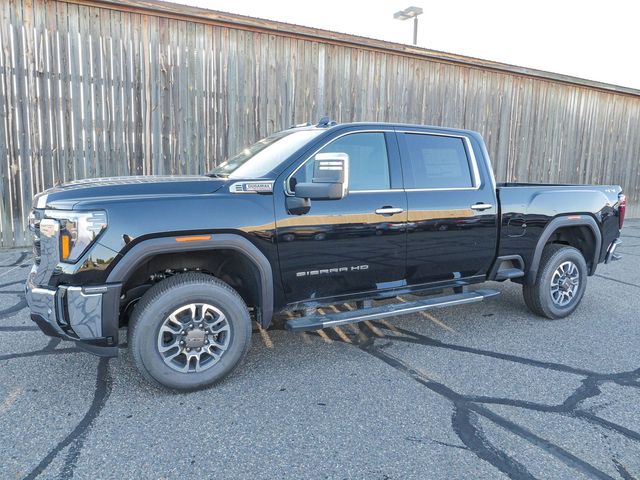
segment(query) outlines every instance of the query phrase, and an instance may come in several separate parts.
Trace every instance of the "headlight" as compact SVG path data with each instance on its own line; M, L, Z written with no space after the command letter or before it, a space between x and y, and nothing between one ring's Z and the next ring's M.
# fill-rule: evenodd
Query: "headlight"
M107 221L106 212L102 211L83 212L69 211L45 210L45 217L56 219L60 225L60 256L61 260L69 263L73 263L77 261L107 225Z

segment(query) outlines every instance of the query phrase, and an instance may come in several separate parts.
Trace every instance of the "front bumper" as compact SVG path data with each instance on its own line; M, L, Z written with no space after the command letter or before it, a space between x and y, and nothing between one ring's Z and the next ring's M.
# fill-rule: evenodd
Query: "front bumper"
M100 356L118 356L119 299L121 287L120 283L84 287L60 286L56 289L39 287L34 284L37 268L34 266L27 280L25 288L26 298L31 314L31 318L45 334L76 342L79 347Z

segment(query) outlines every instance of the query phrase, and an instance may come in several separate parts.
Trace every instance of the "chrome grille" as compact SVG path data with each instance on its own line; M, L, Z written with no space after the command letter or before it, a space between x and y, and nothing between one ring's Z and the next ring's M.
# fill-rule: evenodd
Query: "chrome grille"
M31 233L32 237L34 258L34 263L39 266L41 259L41 238L40 229L41 213L34 209L29 216L29 229Z

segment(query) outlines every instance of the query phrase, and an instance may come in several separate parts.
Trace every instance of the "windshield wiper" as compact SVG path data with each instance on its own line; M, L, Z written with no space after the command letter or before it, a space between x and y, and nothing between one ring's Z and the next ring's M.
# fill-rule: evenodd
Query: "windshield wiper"
M228 178L229 176L229 174L225 173L220 173L215 172L211 173L208 173L205 175L214 178Z

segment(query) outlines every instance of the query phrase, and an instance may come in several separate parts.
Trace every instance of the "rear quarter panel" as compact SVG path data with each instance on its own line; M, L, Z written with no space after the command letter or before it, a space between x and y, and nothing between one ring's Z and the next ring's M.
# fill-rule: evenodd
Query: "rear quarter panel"
M595 219L602 236L602 244L598 261L603 261L609 244L619 236L617 209L618 195L621 191L620 186L560 185L512 185L506 184L498 187L498 195L501 208L500 235L498 255L521 255L527 271L530 264L538 241L549 222L558 216L579 215L588 215Z

